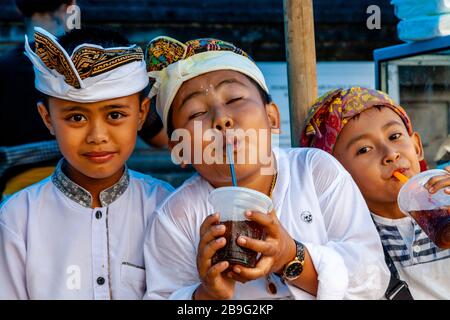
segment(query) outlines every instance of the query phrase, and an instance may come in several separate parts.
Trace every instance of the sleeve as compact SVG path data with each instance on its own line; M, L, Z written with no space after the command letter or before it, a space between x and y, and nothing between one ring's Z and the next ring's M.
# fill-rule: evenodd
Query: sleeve
M347 281L347 287L343 294L342 299L378 299L382 298L389 282L390 275L385 262L381 242L362 194L351 177L335 159L327 154L322 153L317 155L319 159L312 160L312 172L316 192L318 196L327 234L328 242L321 246L311 243L305 244L319 273L319 285L318 298L333 299L338 298L340 290L333 290L344 286Z
M201 282L198 273L196 263L196 248L195 241L189 235L188 226L182 227L178 221L174 221L174 217L167 214L168 208L164 207L157 212L157 216L147 232L144 244L144 256L147 273L147 291L145 299L161 299L190 300L194 291Z
M9 228L1 218L0 221L0 296L0 300L9 299L7 300L29 299L26 287L25 267L26 257L26 247L23 239ZM4 217L6 214L4 207L0 211L0 218Z

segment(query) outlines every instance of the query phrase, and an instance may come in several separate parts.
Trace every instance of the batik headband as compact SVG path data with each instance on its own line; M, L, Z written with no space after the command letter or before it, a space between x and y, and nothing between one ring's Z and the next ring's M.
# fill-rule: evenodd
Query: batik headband
M93 44L81 44L74 49L71 57L58 42L57 38L43 29L36 26L35 31L35 53L30 47L27 36L25 36L25 46L26 54L33 64L34 68L36 89L50 96L78 102L94 102L122 97L136 93L144 89L149 83L142 49L137 46L106 48Z
M146 56L148 75L154 83L150 92L149 97L156 97L156 107L166 129L167 128L169 111L173 100L182 84L186 81L195 77L209 72L221 70L231 70L243 73L253 79L264 90L268 93L268 89L261 71L246 53L232 44L227 42L215 39L201 39L193 40L183 43L168 37L158 37L150 41L147 47Z
M362 112L375 106L387 107L394 111L401 118L405 125L410 136L413 132L410 120L403 108L395 103L388 95L380 91L358 87L353 87L349 89L339 89L329 92L318 98L310 110L306 119L303 129L301 137L300 145L304 147L314 147L319 148L331 154L333 153L334 146L340 133L349 120Z

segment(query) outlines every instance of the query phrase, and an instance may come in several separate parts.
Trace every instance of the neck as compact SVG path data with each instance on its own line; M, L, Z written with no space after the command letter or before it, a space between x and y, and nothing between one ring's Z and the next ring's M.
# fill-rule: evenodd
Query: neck
M401 211L399 207L397 202L392 203L376 204L368 204L370 211L379 216L390 219L400 219L405 217L404 213Z
M102 206L100 199L100 193L106 189L107 189L115 184L119 181L123 174L125 167L123 167L110 177L100 179L89 177L80 172L67 163L66 172L67 177L90 193L92 198L92 202L91 207L93 208Z

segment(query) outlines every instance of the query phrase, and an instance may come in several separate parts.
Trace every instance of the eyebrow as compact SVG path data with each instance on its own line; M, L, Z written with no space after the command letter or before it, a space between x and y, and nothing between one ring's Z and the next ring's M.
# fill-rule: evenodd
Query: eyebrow
M245 84L237 79L235 78L229 78L223 80L217 84L216 89L225 84L230 84L237 83L243 86L245 86ZM205 90L200 90L191 93L184 98L183 99L181 103L180 110L181 110L185 103L190 99L194 97L203 93L204 91Z
M362 134L351 139L348 143L346 147L347 149L353 144L360 140L371 137L370 136L370 134ZM395 125L402 125L401 123L395 120L392 120L387 123L388 124L383 125L381 129L384 131L391 127Z

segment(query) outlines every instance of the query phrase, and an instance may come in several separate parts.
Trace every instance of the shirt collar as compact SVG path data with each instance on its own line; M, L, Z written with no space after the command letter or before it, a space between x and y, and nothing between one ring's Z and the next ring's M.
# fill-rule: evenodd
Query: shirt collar
M58 164L52 177L52 181L57 188L65 195L73 201L84 207L91 208L92 204L92 197L89 192L68 178L63 171L67 163L65 159L61 159ZM100 202L103 208L104 207L108 206L121 196L126 190L129 184L129 173L127 167L125 167L124 173L117 183L110 187L100 192Z

